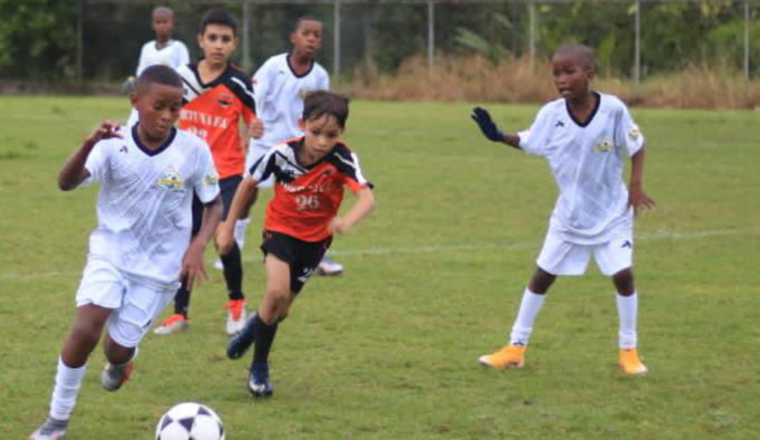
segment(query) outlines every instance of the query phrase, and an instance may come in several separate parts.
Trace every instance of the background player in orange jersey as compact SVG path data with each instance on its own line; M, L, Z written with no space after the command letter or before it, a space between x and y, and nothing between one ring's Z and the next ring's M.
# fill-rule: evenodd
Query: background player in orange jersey
M263 127L256 117L252 84L247 75L230 63L230 58L238 45L237 21L224 9L211 9L202 19L197 39L204 57L197 63L181 66L178 70L183 82L184 91L183 100L184 104L178 124L180 128L193 132L209 144L219 176L219 182L226 216L233 196L242 178L245 161L244 147L247 143L247 137L240 134L241 121L247 126L247 134L259 138L263 132ZM229 297L226 330L231 336L241 330L245 323L245 299L242 289L243 270L240 249L235 244L220 254L224 267L224 275ZM190 293L188 286L184 283L175 296L175 312L154 330L158 334L168 334L187 328ZM195 226L202 206L196 201L193 206Z
M279 322L286 316L295 297L315 270L331 243L333 234L347 232L374 209L374 197L371 184L362 175L357 156L339 141L348 115L348 99L326 91L318 91L307 96L304 101L303 117L300 123L304 136L275 146L253 164L249 174L239 186L226 220L219 230L217 241L222 252L235 246L234 233L235 222L243 213L247 202L259 182L273 175L275 180L274 195L267 208L264 225L264 236L261 248L265 256L266 291L258 310L239 334L230 340L227 351L228 357L236 360L256 341L247 389L256 397L272 395L272 386L269 380L268 356ZM336 216L343 198L344 185L358 196L358 200L344 217Z

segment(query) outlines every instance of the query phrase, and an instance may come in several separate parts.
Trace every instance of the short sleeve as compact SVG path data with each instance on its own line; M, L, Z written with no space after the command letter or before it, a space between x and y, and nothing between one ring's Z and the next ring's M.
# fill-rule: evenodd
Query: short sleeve
M356 193L365 188L373 188L373 185L364 176L359 161L358 157L353 151L350 155L350 160L346 161L343 157L338 156L345 166L338 167L340 170L344 177L344 185L348 187L352 192Z
M638 126L634 121L630 113L625 105L621 103L621 106L615 132L615 142L616 146L626 152L629 157L634 155L644 146L644 137Z
M204 203L208 203L212 201L219 195L220 191L218 183L218 174L214 165L210 150L205 143L200 149L199 158L197 162L197 168L195 174L195 180L193 183L193 188L198 198Z
M108 172L108 142L104 141L99 141L93 148L88 156L84 166L90 175L87 179L84 180L80 186L88 186L96 182L101 183L104 181Z
M138 62L138 66L136 70L136 76L139 76L142 72L144 70L147 68L146 51L147 48L150 43L146 43L146 44L142 46Z
M267 61L256 71L252 78L255 105L259 108L263 108L266 98L271 82L269 77L270 67L273 64L269 61Z
M190 63L189 51L184 43L180 41L177 41L178 47L179 47L178 52L178 63L173 66L175 70L182 66Z
M529 129L518 132L520 140L519 147L529 154L542 156L546 154L546 149L550 135L551 123L551 112L547 103L538 113L534 121Z
M261 182L267 180L272 173L274 173L276 166L276 148L270 148L267 152L256 161L252 165L247 171L247 175L249 175L257 182Z
M319 85L319 89L322 90L330 90L330 81L329 74L324 70L322 70L322 77Z

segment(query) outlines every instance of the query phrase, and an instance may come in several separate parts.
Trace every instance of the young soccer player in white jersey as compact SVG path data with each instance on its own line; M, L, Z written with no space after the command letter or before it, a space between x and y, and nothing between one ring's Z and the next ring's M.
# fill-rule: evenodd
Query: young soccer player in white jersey
M166 66L151 66L139 76L132 102L141 116L138 124L122 132L111 122L103 122L66 161L57 179L64 192L95 181L101 184L97 205L98 225L90 235L88 260L76 295L76 315L59 357L48 418L31 436L31 440L63 439L85 374L87 361L106 327L104 350L108 362L101 374L101 383L106 390L115 391L127 380L131 372L138 345L153 321L174 296L180 275L193 282L204 278L203 254L221 219L222 209L216 172L208 146L196 136L173 128L182 106L182 83L175 71ZM205 206L201 231L191 240L191 204L194 192Z
M135 77L139 76L145 69L153 65L164 65L169 66L176 70L181 66L189 63L190 61L188 49L183 42L173 39L172 36L174 25L174 13L172 9L164 6L160 6L153 9L152 14L152 28L155 34L155 39L144 44L141 50ZM134 107L130 114L127 124L131 128L137 121L138 115ZM134 76L126 81L130 82L134 81Z
M250 140L246 163L247 169L274 146L284 141L304 135L299 125L304 106L304 97L311 92L321 90L329 90L330 82L328 72L314 60L321 46L323 29L323 23L312 17L301 17L296 22L295 27L290 36L292 51L270 57L253 75L254 93L258 116L264 124L264 135L260 138ZM327 275L337 275L343 272L343 266L326 256L319 265L318 274ZM249 221L246 214L245 219L236 224L236 239L240 245L244 240L246 227ZM259 183L259 187L268 188L272 186L272 178ZM255 202L259 190L254 190L251 205Z
M554 84L562 97L545 105L538 113L530 129L514 134L504 133L494 124L486 110L476 107L472 116L489 140L506 143L530 154L544 156L549 163L559 189L559 197L552 213L545 241L537 261L537 268L526 289L507 346L494 353L479 358L481 364L495 368L523 367L524 355L536 317L543 304L546 293L558 275L583 275L592 254L602 274L610 276L617 291L616 299L619 318L619 365L626 374L643 374L648 370L638 357L636 328L638 301L632 269L634 210L654 207L654 201L643 191L644 139L624 103L614 96L596 92L589 88L595 73L593 51L584 45L564 45L553 54L552 63ZM632 168L628 190L622 180L626 157L631 157Z

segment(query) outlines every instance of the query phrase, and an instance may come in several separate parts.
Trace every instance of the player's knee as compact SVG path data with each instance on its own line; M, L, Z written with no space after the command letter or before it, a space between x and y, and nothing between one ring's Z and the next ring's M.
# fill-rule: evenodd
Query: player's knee
M633 274L631 268L626 268L614 274L612 277L613 282L619 294L623 296L627 296L632 295L635 291Z
M544 270L539 267L537 267L535 272L529 283L529 288L531 292L538 294L545 294L556 278L556 276Z

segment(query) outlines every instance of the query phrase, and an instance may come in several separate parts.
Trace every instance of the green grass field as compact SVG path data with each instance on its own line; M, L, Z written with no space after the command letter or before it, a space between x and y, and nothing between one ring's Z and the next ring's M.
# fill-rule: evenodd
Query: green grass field
M525 369L502 372L479 368L476 358L503 345L526 282L532 272L557 191L544 161L485 141L468 117L469 105L354 102L346 136L350 146L359 153L365 173L376 185L377 211L362 226L334 242L334 256L348 268L342 278L312 278L278 334L271 357L275 396L269 401L253 401L244 386L249 358L231 362L224 357L224 285L220 273L209 268L213 279L194 292L190 331L171 337L146 336L132 381L116 394L101 390L98 375L104 359L99 347L93 355L68 435L72 439L149 439L161 414L176 402L195 400L211 405L223 418L230 439L397 439L596 438L613 439L754 438L760 430L760 325L760 172L760 113L681 111L634 109L634 114L649 142L645 186L658 208L637 219L636 272L640 301L639 340L649 376L626 378L616 368L617 319L612 284L593 267L585 277L558 280L537 322ZM64 159L101 118L125 118L129 112L125 99L0 97L0 331L0 439L24 439L46 415L58 352L75 310L73 300L85 259L87 235L95 224L95 187L64 194L56 189L56 175ZM257 248L263 203L258 204L244 253L249 305L254 308L262 294L262 269ZM538 106L493 106L493 114L508 128L528 125Z

